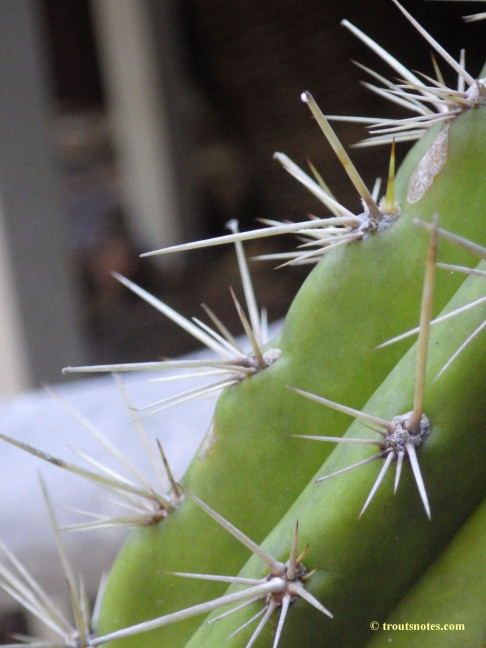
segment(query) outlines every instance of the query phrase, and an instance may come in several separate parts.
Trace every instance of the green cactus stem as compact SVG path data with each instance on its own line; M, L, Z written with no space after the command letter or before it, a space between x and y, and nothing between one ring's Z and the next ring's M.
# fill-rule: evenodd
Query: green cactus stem
M191 465L182 483L239 527L248 521L247 506L253 511L248 532L258 543L288 508L330 449L320 452L301 445L297 448L289 435L332 431L333 436L341 436L347 425L345 418L287 392L289 384L359 409L404 351L399 344L375 351L375 346L414 325L419 311L423 265L427 247L426 237L411 222L417 214L427 221L440 205L441 224L484 242L481 219L475 218L476 205L486 202L486 186L478 178L485 149L484 108L460 114L449 127L447 159L422 198L410 206L407 201L409 178L436 136L433 132L408 155L396 178L396 193L402 205L402 216L386 230L346 248L330 252L312 272L291 306L282 334L271 345L280 349L282 355L272 366L225 392L218 402L212 435ZM245 557L219 529L209 530L203 515L188 501L158 528L137 530L122 551L109 579L99 630L104 633L160 615L161 607L169 613L219 594L223 588L219 582L171 584L166 571L217 573L223 555L228 570L235 572ZM192 634L197 623L193 620L183 625L156 630L143 638L147 646L165 639L173 645ZM435 303L441 308L458 283L458 276L443 276L437 287ZM468 254L454 245L443 244L445 255L461 263ZM270 480L263 466L278 465ZM235 507L233 492L242 493L241 505ZM220 486L229 479L232 485L231 493ZM398 407L394 414L409 410L409 406ZM198 547L191 541L197 533ZM261 506L262 492L267 506ZM364 317L364 309L374 317ZM169 586L173 592L168 601Z
M486 500L483 500L455 535L453 539L392 613L382 622L365 648L384 648L392 643L393 647L404 648L484 648L486 633L486 619L484 613L486 606L486 590L484 586L486 575Z
M310 544L305 566L318 571L308 583L309 591L333 613L333 620L322 620L296 603L280 641L279 647L297 645L313 646L332 645L361 646L371 634L369 623L375 619L384 619L421 576L486 494L486 479L483 467L485 452L484 373L484 345L477 338L438 381L432 381L440 366L454 350L458 339L467 331L473 330L483 318L482 312L471 310L462 315L461 327L435 327L431 332L431 353L429 361L425 408L431 423L430 433L417 452L432 511L432 521L425 516L416 492L410 470L405 471L400 489L393 495L393 485L387 477L364 515L358 519L359 512L376 475L376 469L368 465L320 484L310 483L262 545L265 550L278 557L284 549L282 543L298 517L302 538ZM412 348L378 389L364 410L387 418L411 408L416 350ZM255 613L253 609L235 619L202 626L187 645L191 648L219 643L236 627ZM363 446L344 447L340 445L330 456L317 476L339 469L363 458ZM448 307L455 308L484 294L483 278L470 277L461 288ZM256 576L262 572L253 557L238 576ZM370 438L358 422L352 424L345 436ZM255 645L272 645L270 627ZM229 646L245 646L245 638L227 640Z

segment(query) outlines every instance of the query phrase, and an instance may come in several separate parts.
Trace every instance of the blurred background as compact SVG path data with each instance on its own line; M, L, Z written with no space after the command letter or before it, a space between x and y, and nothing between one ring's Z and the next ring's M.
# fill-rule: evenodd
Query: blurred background
M391 70L338 23L346 17L412 69L433 74L430 50L389 0L231 0L0 0L0 334L2 429L23 439L57 438L67 430L77 438L68 412L53 416L55 405L32 387L62 381L61 368L66 365L153 360L192 351L196 342L111 278L114 269L151 291L187 317L201 316L200 302L205 301L236 335L241 332L228 287L241 288L232 247L141 260L139 253L181 242L223 234L227 220L238 219L242 230L256 227L260 218L283 220L325 215L319 204L271 158L275 151L283 151L302 167L308 158L315 164L336 196L350 209L360 210L359 198L299 97L302 90L310 90L326 114L407 116L359 86L365 75L351 61L356 60L388 76ZM35 468L2 449L2 539L8 536L39 577L52 576L53 549L50 530L41 531L37 515L45 517L43 505L34 494ZM477 4L408 0L405 5L454 57L466 45L468 71L477 76L483 63L484 23L464 25L459 16L479 10ZM255 262L251 266L259 304L267 307L271 321L283 316L309 267L274 270L273 263ZM121 414L109 411L104 390L78 385L77 402L115 435L127 425ZM352 158L368 185L387 173L388 149L353 149ZM109 563L107 547L97 544L96 566L90 538L76 550L78 558L88 553L93 579ZM290 248L294 241L270 240L245 244L248 256ZM25 618L15 610L0 618L0 643L13 630L25 629ZM337 124L335 128L346 147L365 136L362 127ZM189 426L201 423L182 408ZM442 65L447 82L454 87L455 77ZM162 425L180 430L170 417ZM59 483L57 493L71 490ZM52 588L63 586L61 575ZM399 147L399 161L407 151Z
M121 286L109 274L114 269L142 284L188 317L201 314L200 301L207 303L237 334L239 330L227 286L240 287L232 248L140 260L138 253L188 240L221 234L228 219L237 218L243 230L257 226L256 218L301 219L309 213L323 214L319 204L271 158L276 149L285 152L299 165L311 158L341 201L352 209L360 209L358 198L299 97L301 90L310 89L325 113L370 115L400 113L358 85L365 75L352 64L351 58L389 75L390 71L340 24L345 16L412 68L432 73L429 49L389 0L325 2L321 0L177 0L2 0L0 7L0 346L2 361L0 393L11 393L48 381L60 381L63 365L156 359L190 351L195 342ZM469 71L476 76L482 64L476 43L483 42L482 24L464 25L458 17L478 10L475 4L407 1L406 6L455 57L466 43ZM274 270L271 263L252 264L259 302L268 308L271 320L282 316L307 270ZM352 157L368 184L386 173L388 151L380 149L355 150ZM269 241L247 245L248 255L289 247L289 241ZM361 126L335 126L346 146L363 137Z

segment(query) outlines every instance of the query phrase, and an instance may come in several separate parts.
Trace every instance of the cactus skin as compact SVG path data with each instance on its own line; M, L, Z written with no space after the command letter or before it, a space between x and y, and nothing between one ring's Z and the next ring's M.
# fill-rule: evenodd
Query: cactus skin
M439 176L419 204L407 205L408 178L437 133L431 131L408 155L396 177L396 190L404 214L387 230L325 257L308 277L290 309L281 335L268 346L278 346L283 353L277 363L222 394L215 415L216 442L204 458L195 457L182 483L257 541L262 540L284 513L331 450L328 444L297 444L289 434L343 434L349 422L344 416L307 401L285 389L290 384L359 409L403 353L404 343L375 351L376 345L417 324L427 237L410 222L415 215L429 221L433 212L440 212L441 224L485 244L484 224L476 215L477 205L486 204L486 184L479 178L486 149L486 108L464 113L450 125L448 159ZM109 579L100 624L101 634L217 596L224 589L219 583L169 581L162 571L221 572L221 555L228 573L235 573L245 561L245 551L214 526L189 502L157 528L138 529L123 549ZM181 645L197 625L197 620L187 621L187 634L180 624L147 634L144 639L146 647L165 638L172 646ZM436 289L435 305L442 307L461 279L442 275ZM440 243L453 263L464 263L468 255L455 246ZM233 492L244 494L239 505L234 504ZM229 480L232 489L220 487ZM166 597L169 586L172 591L169 602Z
M365 648L386 648L392 639L394 648L461 648L484 648L486 637L486 590L485 586L486 578L486 500L483 500L474 512L459 530L452 541L410 592L387 618L386 623L395 624L432 623L443 627L452 624L462 624L464 629L418 631L414 630L398 631L381 629L374 633L373 639L367 644Z
M320 570L308 582L308 590L334 613L334 619L327 620L297 602L288 618L279 646L361 646L371 632L369 625L372 620L382 620L422 574L486 493L486 476L483 459L486 454L486 413L483 406L486 393L484 378L486 349L481 340L476 340L436 383L431 380L462 339L482 321L482 314L470 312L453 332L446 327L432 331L431 346L435 351L429 365L429 376L425 407L432 424L430 435L417 452L432 506L432 522L426 518L410 473L395 495L390 474L361 519L357 515L378 472L376 465L369 465L320 484L310 483L262 545L271 554L282 560L288 550L288 539L298 518L303 541L311 544L305 560L307 568ZM410 409L413 387L415 351L412 347L375 393L364 410L387 418ZM186 648L220 645L227 635L256 612L253 607L245 615L221 620L210 626L203 623ZM338 447L330 456L317 476L331 472L366 456L362 448ZM456 307L484 294L484 279L468 278L452 301ZM239 575L259 577L263 575L260 562L252 557ZM351 437L363 436L362 423L354 422L346 434ZM230 648L245 645L245 638L238 635L224 643ZM272 646L270 628L254 646Z
M408 179L411 175L417 163L416 156L419 150L425 152L438 131L435 127L421 140L415 146L406 157L400 168L400 173L397 177L397 193L401 198L403 210L408 214L430 221L430 214L435 211L440 214L441 222L445 222L455 214L465 237L479 242L484 239L484 230L481 217L481 207L484 203L483 189L484 183L479 168L483 162L486 142L485 115L485 107L467 111L451 121L449 129L447 161L421 201L411 204L406 200ZM462 213L462 219L456 215Z

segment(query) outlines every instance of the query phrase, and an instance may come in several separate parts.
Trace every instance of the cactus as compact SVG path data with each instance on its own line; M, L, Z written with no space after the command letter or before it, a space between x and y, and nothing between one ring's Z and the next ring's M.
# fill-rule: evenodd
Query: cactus
M408 120L369 120L378 143L411 138L418 139L395 174L393 142L387 190L381 201L365 184L309 92L301 96L353 182L363 203L363 212L355 215L335 200L315 168L310 177L280 152L275 158L326 206L332 216L290 224L268 222L264 228L242 234L232 222L230 234L217 239L155 252L167 253L204 245L234 243L240 268L248 318L234 293L233 299L251 346L245 353L210 310L213 328L186 320L126 278L116 278L218 354L215 360L72 368L67 371L174 370L189 367L196 375L209 375L214 382L151 408L178 406L189 398L221 389L210 429L179 485L169 476L163 495L148 487L136 487L62 462L1 434L3 440L150 504L121 550L105 585L96 627L82 625L74 644L86 648L100 645L201 648L212 645L244 646L379 646L391 639L410 645L483 646L486 635L482 579L466 579L479 561L483 573L486 430L483 327L484 263L467 271L464 265L486 257L486 229L480 206L486 203L486 84L475 79L393 0L459 78L458 90L449 90L441 80L423 80L403 67L351 24L344 24L382 56L405 81L396 84L382 79L381 93L419 113ZM243 250L244 240L291 232L304 239L304 247L278 256L285 264L316 263L289 309L281 332L271 342L266 340L264 319L258 311ZM394 627L407 622L421 624L465 623L464 631L399 633ZM375 621L392 629L373 634ZM448 580L462 588L452 597ZM237 604L233 614L224 606Z

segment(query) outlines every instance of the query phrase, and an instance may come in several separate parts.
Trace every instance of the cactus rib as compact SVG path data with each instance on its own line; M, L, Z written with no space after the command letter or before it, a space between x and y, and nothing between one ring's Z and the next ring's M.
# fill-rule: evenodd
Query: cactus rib
M404 489L395 495L383 490L365 517L358 519L353 515L355 505L363 495L363 479L349 472L344 480L331 480L320 486L310 483L262 545L276 556L282 549L282 539L289 531L296 514L310 544L309 558L318 568L317 577L308 583L313 596L325 601L334 614L334 621L323 626L317 618L306 615L296 606L281 645L321 646L326 641L332 645L361 646L368 635L369 619L383 619L422 573L486 492L482 458L486 450L484 432L486 421L482 405L485 394L481 369L484 365L484 345L473 344L441 380L427 383L426 404L432 430L420 449L421 466L428 476L428 495L434 514L433 522L422 520L417 514L410 477L406 476ZM416 348L408 352L374 395L366 410L382 412L405 408L413 397L413 382ZM433 376L437 368L455 347L460 331L440 330L436 327L430 335L435 352L429 359L428 377ZM186 647L195 648L219 642L228 632L227 626L216 630L203 624ZM467 302L483 290L480 278L469 277L459 290L451 306ZM326 472L341 466L357 454L348 446L344 454L342 445L332 453L324 465ZM464 317L468 331L474 329L481 314L470 310ZM259 574L255 561L251 559L239 575L245 577ZM345 436L355 437L359 428L353 423ZM397 556L390 571L388 556ZM451 479L450 474L462 474L461 481ZM457 376L466 389L458 389ZM228 647L240 645L233 641Z
M246 585L247 589L235 594L231 594L173 613L93 639L90 645L97 646L113 640L135 635L223 607L230 603L238 603L242 600L243 604L229 612L232 613L260 600L264 600L264 605L260 612L249 620L251 622L261 615L262 618L245 647L250 648L258 637L275 610L280 607L281 611L273 646L277 648L290 604L300 597L304 599L317 610L331 618L333 614L326 608L311 594L305 590L304 584L312 576L312 572L308 572L302 563L306 550L297 555L298 539L298 522L296 525L292 541L289 558L285 563L276 560L262 548L196 496L185 491L188 496L206 513L264 562L270 570L269 575L258 579L176 572L170 574L174 576ZM214 622L226 617L229 613L223 613L210 622ZM233 636L250 623L246 623L229 636Z

